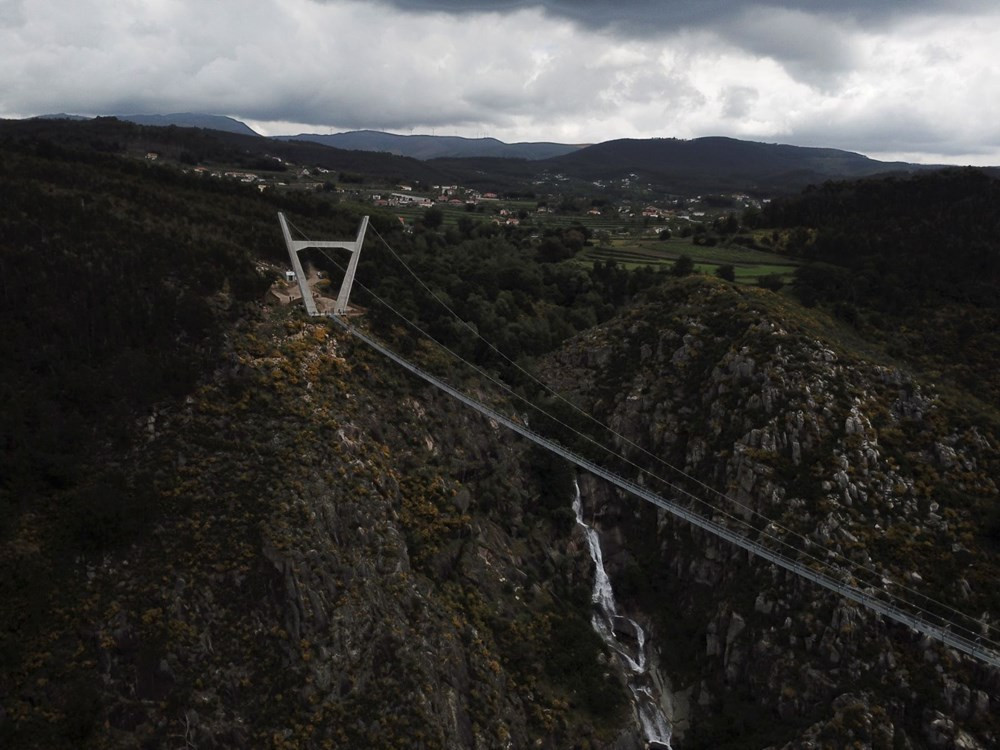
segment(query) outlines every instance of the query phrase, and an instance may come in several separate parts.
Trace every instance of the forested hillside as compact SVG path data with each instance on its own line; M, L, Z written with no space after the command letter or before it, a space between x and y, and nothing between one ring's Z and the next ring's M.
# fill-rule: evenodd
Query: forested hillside
M374 175L394 180L418 180L430 183L447 182L448 175L418 160L384 153L343 150L308 142L290 142L264 138L260 136L191 127L143 125L119 120L113 117L99 117L89 121L47 120L0 120L0 138L16 140L35 140L69 148L123 155L143 155L148 151L155 151L170 159L194 166L199 163L258 170L283 171L283 167L273 156L297 166L305 164L358 174Z
M124 441L135 418L155 401L188 393L217 356L225 329L236 323L263 294L268 280L256 271L252 258L271 252L258 209L246 190L220 183L200 184L175 172L107 156L70 151L48 143L9 145L0 152L0 201L0 285L4 334L0 342L0 379L5 407L0 415L3 444L3 525L7 528L40 492L77 487L82 457L93 452L95 437ZM96 508L81 507L80 523L93 519L93 533L115 535Z
M398 374L290 310L263 307L264 291L287 259L275 215L281 209L304 231L329 238L354 234L361 211L310 197L274 197L237 183L208 180L139 161L30 137L0 145L0 245L3 409L0 413L0 557L9 574L2 579L0 733L4 747L165 746L178 737L230 746L411 746L422 735L425 747L468 745L482 733L484 748L538 737L554 748L573 735L607 738L628 729L620 685L598 668L599 642L588 626L586 554L565 548L571 486L523 464L522 454L450 403L415 392ZM387 242L468 317L516 354L540 352L612 313L655 277L597 264L592 270L540 263L530 238L467 222L442 235L424 230L405 236L392 216L373 215L371 243L358 278L456 347L457 332L386 249ZM413 336L360 289L372 325L412 349ZM322 549L321 578L307 582L301 565ZM580 233L547 239L553 249L582 244ZM367 643L358 654L341 639Z
M717 137L707 137L688 140L668 138L656 139L620 139L597 144L550 160L552 169L589 179L627 176L631 172L665 190L685 194L707 191L737 191L761 194L788 194L830 178L850 178L898 170L921 169L917 164L879 162L856 153L833 149L811 148Z
M454 136L403 135L367 130L329 134L302 134L276 137L283 140L306 140L342 149L386 152L424 160L443 157L486 157L516 159L544 159L574 151L579 146L545 142L504 143L494 138L467 138Z
M1000 396L997 360L1000 342L1000 181L977 170L947 170L905 178L887 178L848 182L831 182L804 192L800 197L770 203L759 218L760 224L783 229L786 250L809 261L796 272L795 290L805 305L822 304L867 335L882 340L893 354L938 371L995 407Z
M146 133L140 126L103 122L65 142L45 122L36 133L0 129L0 566L0 746L14 748L239 747L252 748L566 748L639 750L642 739L616 659L591 628L594 569L582 527L573 520L574 472L386 362L328 322L265 301L269 284L287 263L276 211L311 239L351 237L367 207L335 203L326 194L269 193L124 156L97 132ZM887 326L976 309L957 275L915 286L913 305L879 307L875 290L856 299L853 316L836 294L817 289L807 308L788 295L711 278L578 261L590 231L571 222L537 232L463 218L445 227L430 211L405 231L395 216L375 211L358 271L356 323L479 398L625 473L668 474L680 488L714 487L709 512L763 531L772 519L814 548L866 567L871 590L910 591L966 613L991 638L1000 616L995 580L1000 571L999 430L987 404L970 397L960 378L998 352L982 330L981 347L936 370L933 350L896 353ZM582 476L585 513L598 529L623 613L650 635L656 696L675 723L674 748L846 746L985 750L998 744L998 672L815 588ZM909 183L874 182L889 233L875 244L880 219L841 223L861 209L806 209L818 191L768 210L770 247L828 262L832 279L861 272L870 257L902 258L891 239L908 226ZM952 188L931 189L927 204L955 205L925 230L945 243L947 221L985 217L987 225L960 229L964 241L989 244L991 183L962 174ZM869 248L825 244L819 238L832 226L869 228ZM311 251L306 258L337 282L342 256ZM423 333L485 367L489 376L464 368ZM568 401L543 390L511 362L543 374ZM958 268L970 270L978 255L948 244ZM600 432L574 405L615 428ZM544 402L558 421L532 410L527 401ZM499 376L524 402L490 384ZM167 129L179 150L191 135ZM622 637L637 638L623 618Z

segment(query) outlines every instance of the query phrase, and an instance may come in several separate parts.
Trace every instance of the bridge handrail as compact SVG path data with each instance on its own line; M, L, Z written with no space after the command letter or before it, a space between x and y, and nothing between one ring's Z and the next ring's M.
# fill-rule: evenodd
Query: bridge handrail
M574 453L467 395L418 367L351 325L339 315L329 315L333 320L352 335L427 382L487 417L494 420L535 443L559 455L587 471L703 529L806 579L810 580L855 602L969 655L996 668L1000 668L1000 654L978 641L932 624L898 607L862 590L814 570L689 509L656 494L642 486L602 467Z

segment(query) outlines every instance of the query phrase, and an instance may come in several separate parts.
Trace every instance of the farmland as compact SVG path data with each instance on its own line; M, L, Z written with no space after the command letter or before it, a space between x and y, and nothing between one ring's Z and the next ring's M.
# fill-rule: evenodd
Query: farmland
M620 239L612 240L609 245L587 247L577 257L578 261L611 260L629 269L648 265L656 269L670 267L682 254L693 258L697 271L712 274L719 265L733 265L737 282L755 283L760 276L778 274L788 281L798 264L794 260L776 254L744 247L735 244L710 246L695 244L684 238L663 241L653 240Z

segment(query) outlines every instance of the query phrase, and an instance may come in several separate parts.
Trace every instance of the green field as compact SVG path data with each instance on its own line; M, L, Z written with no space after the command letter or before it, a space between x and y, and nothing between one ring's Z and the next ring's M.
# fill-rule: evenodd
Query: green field
M698 270L704 273L713 273L719 265L730 264L734 266L737 282L755 283L759 277L771 274L781 275L786 282L790 279L797 265L793 260L777 254L730 245L705 246L694 244L684 239L672 239L667 241L613 240L610 247L586 247L577 257L578 261L588 262L613 260L627 268L650 266L656 269L669 268L680 255L685 254L693 259Z
M549 214L536 214L534 201L503 201L498 204L486 203L488 213L468 212L464 206L436 205L444 213L444 227L455 226L461 217L469 217L477 221L490 221L502 206L512 212L525 209L530 216L520 225L525 229L538 230L583 225L594 233L607 232L613 239L584 248L574 261L590 265L595 260L613 260L621 266L632 269L647 266L657 269L670 268L680 255L691 256L699 272L712 274L719 265L733 264L737 282L754 284L762 276L774 274L781 276L786 282L790 281L798 262L779 254L732 245L698 246L686 238L676 237L663 241L655 237L627 237L626 233L656 233L665 225L656 223L647 227L641 219L624 220L616 216L611 217ZM404 218L409 223L419 219L426 209L418 207L395 207L393 213Z
M490 221L497 216L501 209L506 209L514 215L521 211L528 214L521 224L526 227L536 228L540 231L549 228L564 228L581 224L593 233L606 232L614 236L637 233L656 233L669 225L663 222L658 223L638 218L623 218L614 213L607 216L582 214L538 213L536 200L501 200L479 202L477 211L467 211L464 205L454 206L442 203L434 205L444 213L444 226L454 226L460 217L468 216L478 221ZM422 216L426 208L413 206L399 206L388 209L412 223Z

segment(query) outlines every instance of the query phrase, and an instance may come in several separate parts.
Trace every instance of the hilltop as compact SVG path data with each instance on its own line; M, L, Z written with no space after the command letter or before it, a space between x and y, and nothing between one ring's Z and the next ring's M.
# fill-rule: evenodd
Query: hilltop
M71 121L60 119L10 120L0 121L0 139L38 140L75 149L87 149L116 154L141 155L151 151L167 159L187 165L212 164L263 170L284 170L280 163L315 166L359 175L363 174L390 178L443 182L449 177L432 166L418 160L381 153L342 150L307 142L289 142L267 139L258 135L195 127L167 127L135 124L112 117L102 117L81 121Z
M174 113L172 114L135 114L127 115L119 114L110 116L116 119L143 125L162 127L174 126L206 129L261 137L253 129L241 121L231 117L198 113ZM30 119L53 120L87 121L95 118L62 113L37 116Z
M310 134L274 136L282 140L306 140L344 149L386 152L424 160L443 157L448 158L481 157L538 160L550 158L575 151L579 146L546 142L531 142L505 143L494 138L468 138L453 136L415 135L400 135L368 130L362 130L326 135Z
M196 113L174 113L165 115L153 114L142 114L114 115L118 119L142 125L165 127L171 125L175 126L200 128L260 137L258 133L241 121L231 117Z
M813 183L891 173L905 174L936 170L939 166L894 162L881 162L856 153L830 148L815 148L714 137L687 140L668 138L614 140L588 146L542 142L508 144L489 138L472 139L447 136L414 135L406 136L370 131L356 131L331 135L301 134L263 138L239 120L220 116L183 113L171 115L129 115L89 120L67 120L64 114L5 124L3 130L22 133L45 132L46 137L74 142L97 138L114 150L123 139L135 139L135 133L111 131L111 121L130 121L147 127L141 137L160 149L164 143L185 143L187 153L200 162L236 152L249 156L277 155L297 163L310 162L326 168L433 184L460 183L483 190L530 193L537 185L561 185L578 193L598 191L616 192L641 187L654 194L691 196L714 192L745 193L759 197L792 194ZM171 133L158 133L154 127L173 125Z
M668 192L689 193L693 190L736 190L758 194L784 193L833 178L850 178L889 172L909 172L934 168L900 162L880 162L856 153L828 148L814 148L756 142L720 137L706 137L689 140L671 139L621 139L594 145L551 160L551 168L586 179L622 178L634 174L636 178L655 182Z

